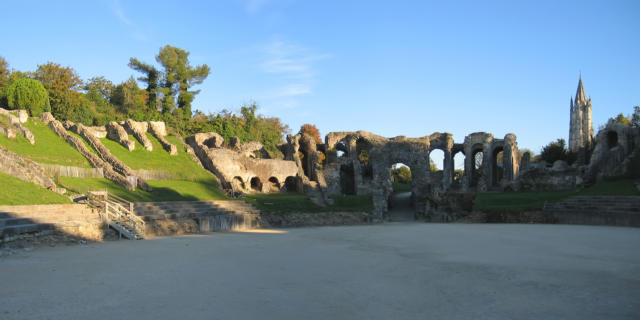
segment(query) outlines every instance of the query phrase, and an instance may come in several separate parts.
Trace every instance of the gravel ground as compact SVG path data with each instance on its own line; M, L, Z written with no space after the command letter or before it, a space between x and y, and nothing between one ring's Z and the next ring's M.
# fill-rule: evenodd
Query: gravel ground
M239 233L217 233L136 241L117 241L65 247L45 247L34 250L22 250L0 257L0 319L363 319L639 319L640 312L640 229L616 227L498 224L434 224L395 222L378 225L284 229Z

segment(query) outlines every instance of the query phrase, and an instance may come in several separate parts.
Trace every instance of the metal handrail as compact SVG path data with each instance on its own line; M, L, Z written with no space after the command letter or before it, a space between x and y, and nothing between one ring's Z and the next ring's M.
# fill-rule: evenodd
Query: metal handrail
M134 204L127 200L112 194L104 190L103 192L104 197L92 197L91 192L89 195L89 205L97 209L102 218L108 222L119 221L131 224L135 230L141 234L144 234L145 226L145 221L134 213Z

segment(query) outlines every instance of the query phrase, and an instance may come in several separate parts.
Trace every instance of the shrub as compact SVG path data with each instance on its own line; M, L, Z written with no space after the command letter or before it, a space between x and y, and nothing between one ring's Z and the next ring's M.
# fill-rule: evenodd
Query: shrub
M49 112L50 108L48 94L41 82L28 78L24 78L15 81L8 87L6 92L8 107L12 109L26 109L30 112L31 116L38 116L43 112Z

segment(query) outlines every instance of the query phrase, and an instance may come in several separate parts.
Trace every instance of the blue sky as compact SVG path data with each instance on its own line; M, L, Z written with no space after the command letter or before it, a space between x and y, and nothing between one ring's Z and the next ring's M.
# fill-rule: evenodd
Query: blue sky
M137 74L126 66L131 56L152 63L160 47L169 44L189 51L192 64L208 64L212 71L194 102L194 108L207 112L239 108L243 103L257 102L261 114L280 117L294 132L304 123L316 124L321 132L366 130L381 135L419 137L438 131L454 133L455 142L462 142L466 134L478 131L490 132L499 138L511 132L518 136L519 146L538 152L543 145L558 138L567 138L569 127L569 98L575 94L579 73L582 72L586 92L593 100L594 124L596 128L618 113L629 114L640 101L640 1L501 1L495 2L473 1L344 1L240 0L200 2L179 1L14 1L3 3L3 15L0 21L0 53L14 69L26 71L50 61L73 67L83 79L101 75L117 83Z

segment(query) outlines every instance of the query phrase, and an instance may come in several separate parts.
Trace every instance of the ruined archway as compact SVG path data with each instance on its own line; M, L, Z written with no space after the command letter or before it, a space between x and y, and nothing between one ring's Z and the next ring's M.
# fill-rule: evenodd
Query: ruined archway
M284 184L285 191L290 192L297 192L298 190L298 183L296 177L290 176L285 179Z
M470 185L473 187L477 186L480 179L482 175L482 169L484 165L484 153L482 145L475 145L472 149L471 158L471 162L472 160L470 171L471 171L470 180Z
M491 173L491 183L492 187L500 186L500 184L504 176L504 168L503 164L504 148L501 146L495 148L492 152L491 161L492 172Z
M453 186L457 188L462 187L464 183L465 172L464 168L465 164L466 156L462 149L458 149L453 151L453 155L452 160L453 161L452 168L453 169L452 180Z
M250 186L252 190L260 192L262 191L262 184L261 180L257 177L253 177L250 181Z
M347 143L343 140L341 141L339 141L335 146L337 158L347 158L349 155L349 151Z
M279 192L281 188L281 186L277 178L275 177L271 177L268 179L269 187L269 192Z
M340 186L342 194L349 195L356 195L356 188L355 173L353 163L348 164L342 164L340 167Z
M231 182L233 192L241 192L245 190L245 185L241 177L237 176L233 178Z

